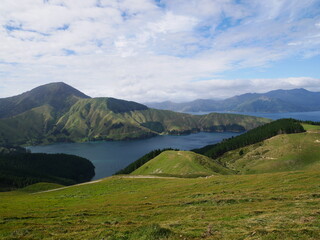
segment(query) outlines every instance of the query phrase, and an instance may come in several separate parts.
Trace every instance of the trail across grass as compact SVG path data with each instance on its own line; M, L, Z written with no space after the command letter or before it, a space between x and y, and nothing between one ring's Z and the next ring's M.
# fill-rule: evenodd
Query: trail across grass
M0 239L300 239L320 239L320 170L317 171L300 171L251 175L238 175L214 176L207 178L186 179L182 178L166 178L138 176L134 178L120 176L112 177L90 184L83 184L55 191L32 194L20 192L12 192L0 193Z

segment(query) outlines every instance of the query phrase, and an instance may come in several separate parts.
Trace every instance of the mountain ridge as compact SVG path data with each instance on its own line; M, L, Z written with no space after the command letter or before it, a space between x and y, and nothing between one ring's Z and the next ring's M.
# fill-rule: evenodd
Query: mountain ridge
M177 135L203 131L211 132L216 131L231 131L238 132L245 131L270 121L261 118L238 115L213 113L208 115L198 116L164 110L151 109L144 105L139 103L119 99L102 97L98 98L91 98L74 88L64 83L52 83L38 87L20 95L0 100L2 115L0 119L0 144L26 144L30 145L60 142L78 142L96 140L124 140L146 138L158 135L169 134ZM1 104L5 102L11 102L11 105Z
M222 100L206 99L198 99L188 102L177 103L169 101L161 102L154 102L144 103L149 107L153 107L161 109L171 110L181 112L202 112L219 111L242 112L260 112L265 113L296 112L320 111L320 107L318 103L320 100L320 92L312 92L302 88L297 89L285 90L280 89L271 91L264 93L247 93Z

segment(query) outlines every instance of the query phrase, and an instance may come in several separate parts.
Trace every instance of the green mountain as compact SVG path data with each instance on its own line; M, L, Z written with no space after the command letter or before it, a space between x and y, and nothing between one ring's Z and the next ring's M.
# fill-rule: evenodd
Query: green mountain
M150 137L161 134L184 134L202 131L233 131L238 132L248 130L270 121L269 120L260 118L246 116L226 114L213 114L197 116L161 110L151 109L139 103L111 98L90 98L71 87L63 83L54 83L42 86L18 96L0 100L3 102L12 102L15 104L8 105L6 109L2 111L4 118L0 119L0 144L43 144L55 142L96 140L116 140L133 139Z
M164 176L187 177L194 177L214 175L227 174L233 174L234 172L224 167L217 162L205 156L188 151L174 151L165 151L153 159L149 161L133 172L132 171L131 175L151 175Z
M253 128L269 121L265 119L238 115L224 114L213 114L198 116L162 110L151 109L132 103L121 100L106 98L98 98L94 99L83 99L79 101L63 116L57 122L56 133L67 133L69 139L78 141L87 140L117 140L143 138L163 134L185 134L202 131L233 131L238 132L247 130ZM114 104L121 105L124 101L127 106L127 110L109 109L110 101ZM143 108L142 110L135 110L136 107ZM134 104L129 109L130 104Z
M72 87L62 82L58 82L56 83L52 83L37 87L29 91L13 97L5 98L0 99L0 118L6 118L14 116L40 106L47 105L55 109L56 113L66 112L75 102L81 98L89 98L89 97Z

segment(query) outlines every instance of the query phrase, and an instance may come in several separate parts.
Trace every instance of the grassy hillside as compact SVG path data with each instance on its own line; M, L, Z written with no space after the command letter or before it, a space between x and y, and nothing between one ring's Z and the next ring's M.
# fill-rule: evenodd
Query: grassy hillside
M320 202L319 187L320 171L296 172L277 173L254 175L240 175L216 176L208 178L186 179L155 179L112 177L96 183L77 186L46 193L31 194L19 192L0 193L0 239L140 239L167 239L171 240L186 239L246 239L250 240L257 239L267 240L272 239L290 239L303 240L320 238Z
M133 108L127 107L127 111L115 111L109 108L109 98L100 98L98 99L84 99L77 102L68 113L63 116L57 123L57 130L61 132L64 131L69 133L71 139L78 141L82 139L93 139L118 140L140 138L153 136L159 134L184 134L201 131L244 131L258 126L270 120L259 118L239 115L223 114L212 114L200 116L185 114L162 110L150 109L135 110L137 106L132 104ZM112 102L116 101L112 98Z
M215 159L223 155L223 154L241 147L245 147L251 144L259 143L259 142L280 134L288 134L304 132L306 131L298 120L290 119L280 119L270 123L257 127L245 133L235 137L227 139L219 143L211 145L208 145L199 149L192 150L193 151Z
M306 131L315 132L319 132L320 130L320 123L315 123L318 125L315 125L303 123L302 125Z
M221 174L232 174L232 171L224 167L220 164L205 156L188 151L165 151L136 170L130 174L135 175L154 175L167 176L188 177L205 176Z
M241 148L228 152L219 158L217 160L225 164L230 168L238 171L243 174L287 171L313 169L320 169L320 134L314 131L310 132L295 134L288 134L279 135L261 142Z
M179 151L178 149L166 148L164 149L157 149L153 150L131 163L129 165L115 173L115 175L124 174L129 174L131 173L143 165L157 156L163 152L168 150Z
M14 144L16 145L28 143L29 144L37 144L41 143L45 140L46 136L50 130L54 127L55 123L55 114L54 110L51 106L47 105L43 105L43 106L35 108L10 118L0 119L0 144L4 145L7 144Z

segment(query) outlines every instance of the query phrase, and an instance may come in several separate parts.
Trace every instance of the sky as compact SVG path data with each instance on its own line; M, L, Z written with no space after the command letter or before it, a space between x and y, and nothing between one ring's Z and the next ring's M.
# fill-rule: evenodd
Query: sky
M16 95L38 86L52 82L64 82L93 97L112 97L142 102L149 102L170 100L177 102L210 98L224 98L249 92L265 92L276 89L306 88L311 91L320 91L320 0L144 0L1 0L0 9L0 98Z

